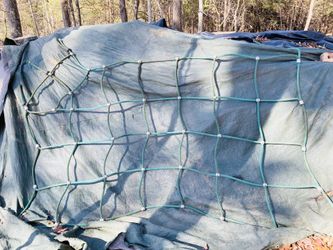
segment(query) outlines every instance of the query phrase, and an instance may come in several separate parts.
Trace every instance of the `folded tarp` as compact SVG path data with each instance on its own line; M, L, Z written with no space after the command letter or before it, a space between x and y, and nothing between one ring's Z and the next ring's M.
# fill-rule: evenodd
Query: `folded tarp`
M82 27L75 30L62 30L19 47L5 45L4 52L11 78L4 107L1 135L1 205L12 211L23 226L15 227L16 236L4 234L12 231L10 223L0 224L0 232L6 236L6 244L34 249L36 235L27 222L54 241L69 243L76 248L102 249L107 243L110 249L203 249L260 249L277 244L290 242L315 232L333 234L331 193L333 189L332 174L332 142L333 64L318 62L322 50L292 48L288 49L186 34L138 22ZM38 241L38 246L49 244L44 238ZM13 215L4 213L5 218ZM22 241L16 240L18 234Z

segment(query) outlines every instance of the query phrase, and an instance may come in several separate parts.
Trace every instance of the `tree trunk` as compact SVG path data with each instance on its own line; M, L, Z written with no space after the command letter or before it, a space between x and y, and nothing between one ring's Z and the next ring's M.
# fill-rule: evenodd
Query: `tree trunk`
M304 29L306 31L308 30L310 25L313 14L313 12L315 4L315 0L311 0L310 3L308 14L306 22Z
M47 16L47 17L49 24L50 32L49 30L50 34L56 27L55 28L55 23L54 12L50 10L50 5L49 0L43 0L45 1L45 5Z
M162 18L166 18L164 11L160 2L160 0L156 0L157 5L160 13L160 17Z
M229 16L230 10L230 1L228 0L224 0L224 6L223 19L223 23L222 30L224 31L228 31L227 28L227 24ZM220 29L220 27L218 27L217 31L221 30Z
M109 23L111 22L111 5L110 0L105 0L105 5L104 3L105 7L105 10L106 22Z
M77 25L75 15L73 4L73 1L72 0L68 0L69 9L70 11L71 19L73 26L76 26Z
M9 34L11 38L15 38L23 36L22 35L22 30L19 12L18 11L17 4L16 0L3 0L3 4L6 15L6 18L8 23L10 34Z
M126 4L125 0L119 0L119 1L120 17L122 22L127 22L128 20L126 8Z
M76 6L78 21L78 25L81 26L82 24L81 12L80 8L80 4L79 0L76 0L75 2Z
M50 17L49 4L47 0L43 0L43 9L44 15L43 13L45 20L46 18L46 25L45 25L47 28L47 32L50 33L52 32L52 25Z
M167 13L167 22L171 27L172 25L172 7L173 9L172 4L168 4Z
M39 30L36 18L34 13L32 4L31 0L28 0L29 5L31 14L31 18L32 18L34 24L34 28L37 36L40 36Z
M115 10L115 4L113 0L109 0L109 9L110 23L114 23L115 21L115 15L116 17Z
M53 11L52 10L51 12L49 8L50 19L51 24L52 28L53 31L56 27L55 23L55 19Z
M173 29L180 31L182 31L182 0L173 0Z
M147 0L147 9L148 23L152 22L152 9L151 0Z
M243 9L241 17L241 24L239 30L241 32L245 30L245 15L246 17L247 8L245 3L244 1Z
M63 19L64 27L71 27L70 11L69 8L68 0L61 0L62 17Z
M138 19L138 15L139 11L140 0L134 0L134 16L136 21Z
M198 17L198 33L201 33L203 30L203 0L199 0L199 4Z
M234 14L234 29L232 30L237 31L238 25L238 12L240 5L240 0L237 0L237 3L236 8Z

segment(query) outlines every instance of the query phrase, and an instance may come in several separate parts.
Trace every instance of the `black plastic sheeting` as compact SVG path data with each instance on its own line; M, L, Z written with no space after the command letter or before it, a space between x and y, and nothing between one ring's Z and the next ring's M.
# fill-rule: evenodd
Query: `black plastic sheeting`
M256 43L273 46L285 48L298 47L302 47L307 43L310 45L314 45L318 46L323 49L333 50L333 36L327 36L320 32L310 31L294 30L290 31L286 30L277 30L275 31L268 31L252 33L253 32L239 32L224 34L216 34L208 32L202 32L201 35L207 38L220 38L234 40L243 41L251 43ZM162 19L152 23L151 24L164 28L168 28L166 21L163 17ZM257 41L259 37L260 41Z
M227 34L216 34L205 32L201 34L205 37L214 38L221 37L219 38L228 39L241 41L245 41L251 43L259 43L256 38L260 38L262 44L285 48L298 47L302 47L304 44L301 43L313 43L318 46L331 50L333 49L333 36L326 36L320 32L308 31L288 31L280 30L278 31L268 31L255 33L245 32L239 32Z
M164 18L160 19L158 21L150 23L156 26L158 26L164 28L168 28L166 20Z

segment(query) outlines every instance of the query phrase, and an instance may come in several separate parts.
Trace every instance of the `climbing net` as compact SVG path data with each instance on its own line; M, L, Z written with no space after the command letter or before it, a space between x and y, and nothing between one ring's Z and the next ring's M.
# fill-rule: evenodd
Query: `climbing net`
M24 101L25 118L30 134L36 146L36 155L32 166L33 190L28 202L21 212L21 216L28 210L39 193L57 187L65 187L55 212L55 223L61 223L60 210L65 195L69 188L81 185L91 185L103 182L103 190L101 194L99 209L100 220L113 219L117 217L107 218L103 212L103 198L110 178L121 175L137 173L141 174L138 189L138 199L141 205L141 209L125 214L130 215L149 209L163 208L187 209L200 214L210 216L225 221L245 224L245 222L230 217L223 208L218 183L226 179L264 190L264 198L273 227L278 227L269 190L273 188L290 189L317 189L332 206L333 203L316 178L307 161L308 122L307 113L302 95L300 79L301 52L298 48L296 55L284 55L290 62L295 61L296 76L295 85L297 95L293 98L283 99L263 99L260 94L257 78L258 67L260 62L275 59L282 56L263 57L240 54L227 54L215 57L179 57L174 59L150 61L121 61L113 64L91 69L85 67L79 60L74 52L64 44L62 40L58 38L58 43L61 49L62 58L50 71L46 71L30 61L24 62L37 70L44 72L45 78L31 93ZM76 139L71 124L69 128L73 141L65 144L49 145L41 145L31 124L31 116L53 115L59 113L67 113L69 122L75 113L97 110L102 108L106 109L109 132L110 136L109 140L97 141L88 141ZM310 175L313 181L312 185L297 186L271 184L267 182L264 170L265 166L264 159L267 145L281 145L298 147L304 157L304 168ZM266 140L263 128L261 106L269 103L273 104L283 102L295 102L302 110L304 129L304 139L301 143L287 142L274 142ZM258 163L258 170L260 174L261 182L259 183L235 177L224 173L217 159L221 140L232 140L246 142L260 147L260 155ZM255 93L255 98L244 98L221 95L217 81L213 74L217 64L225 58L240 58L254 61L253 78L253 86ZM255 140L222 133L218 116L218 104L223 101L232 102L253 103L256 108L256 121L260 139ZM212 215L187 203L181 189L182 173L188 171L211 178L215 180L215 195L219 210L219 216ZM203 60L211 63L212 75L211 80L212 96L192 96L182 95L180 88L179 63L189 60ZM164 171L171 170L178 172L177 183L177 190L180 200L177 204L147 205L145 194L143 190L145 177L148 171ZM103 165L103 175L97 178L88 180L70 180L70 163L78 149L81 145L109 146ZM175 85L177 92L177 96L150 98L145 90L141 75L143 64L164 63L162 62L174 63L175 71ZM67 165L67 181L45 186L38 185L36 175L36 165L41 154L47 150L57 149L63 147L73 147ZM107 96L104 84L107 73L117 66L129 64L137 66L137 82L142 98L130 100L112 100ZM122 138L136 135L144 138L141 155L141 162L137 168L107 173L106 164L116 142ZM186 165L182 155L184 141L188 135L201 136L215 138L216 142L214 146L214 172L205 172ZM120 136L115 136L110 118L112 116L111 107L125 103L134 103L142 106L142 115L146 128L146 133L127 134ZM181 136L178 151L178 166L158 167L147 167L146 160L147 146L151 138L173 136L175 135ZM177 112L183 129L177 131L156 132L151 130L148 122L147 107L151 102L177 101ZM184 120L182 104L187 100L207 101L212 106L215 118L216 134L188 129ZM89 78L92 73L101 74L100 87L105 104L94 107L77 107L74 102L75 95L79 95L79 90ZM57 105L51 110L40 110L33 108L38 102L38 93L50 78L68 91L59 101ZM70 59L73 67L83 73L83 77L79 84L73 88L57 77L56 73L62 65ZM61 101L69 97L70 107L62 108Z

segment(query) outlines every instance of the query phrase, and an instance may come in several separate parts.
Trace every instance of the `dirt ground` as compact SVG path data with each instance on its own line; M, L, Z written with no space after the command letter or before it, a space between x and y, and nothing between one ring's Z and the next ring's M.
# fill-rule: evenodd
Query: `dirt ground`
M311 235L304 239L298 241L294 243L282 246L278 248L274 248L269 250L333 250L333 237L323 235L319 235L315 234Z

